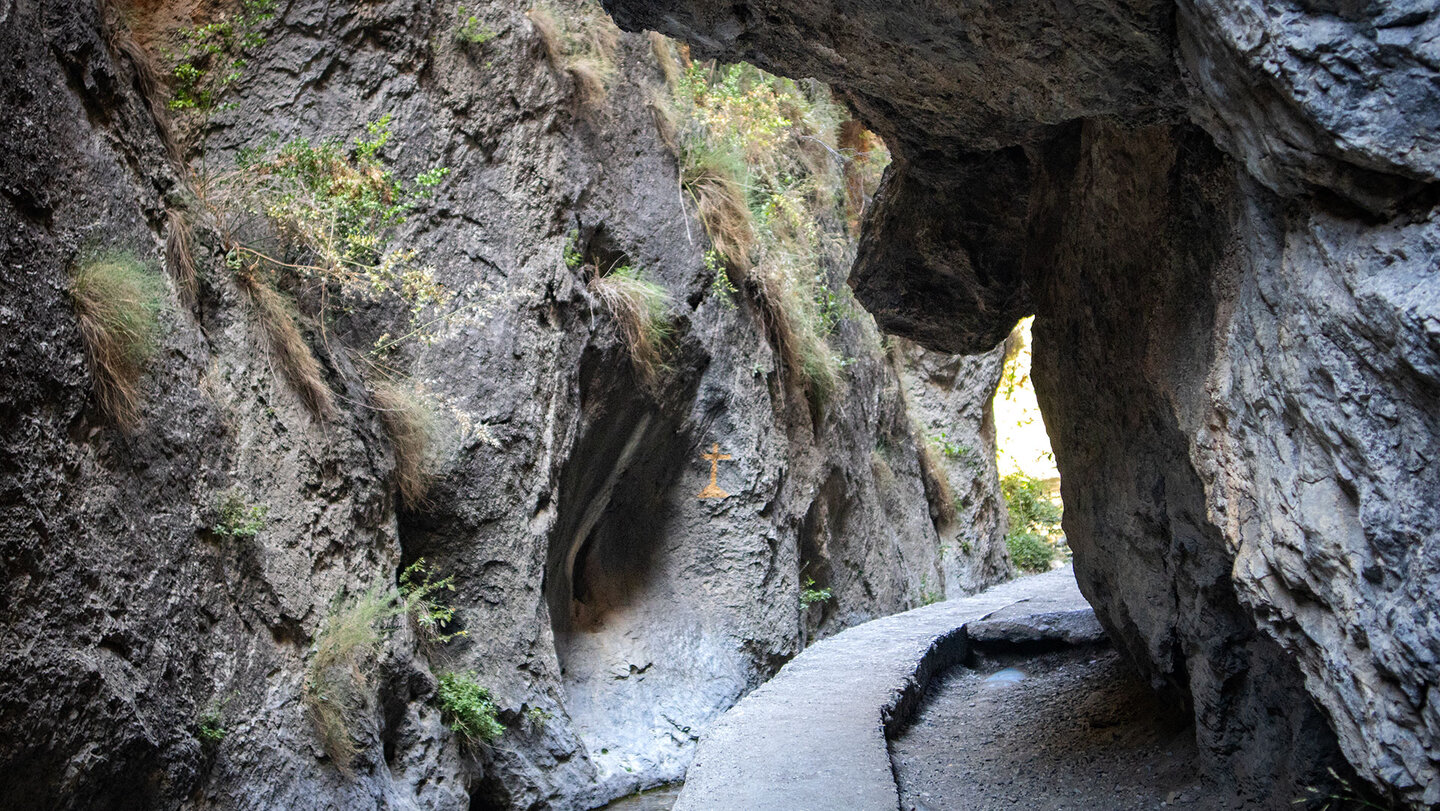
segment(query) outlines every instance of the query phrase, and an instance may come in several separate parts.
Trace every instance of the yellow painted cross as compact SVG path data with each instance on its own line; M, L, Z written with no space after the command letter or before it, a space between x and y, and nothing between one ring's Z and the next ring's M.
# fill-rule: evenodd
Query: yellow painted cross
M729 493L718 487L717 483L718 463L725 460L731 460L733 456L719 453L719 444L714 442L710 453L701 454L702 458L710 462L711 467L709 484L696 496L702 499L711 498L722 499L728 497Z

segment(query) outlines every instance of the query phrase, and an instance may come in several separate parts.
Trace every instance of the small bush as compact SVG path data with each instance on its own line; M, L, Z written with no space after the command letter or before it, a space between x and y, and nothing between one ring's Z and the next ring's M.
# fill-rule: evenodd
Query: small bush
M482 45L496 37L497 33L487 25L483 23L474 15L467 15L465 6L460 6L457 10L458 21L454 31L454 38L459 42L474 45Z
M625 264L602 276L598 270L589 283L589 288L612 314L637 374L646 385L653 385L665 367L664 356L666 343L674 332L668 317L671 301L670 295L664 287L648 279L642 270Z
M412 387L403 387L389 380L377 379L370 384L372 402L381 419L395 455L397 483L403 505L412 510L422 505L433 476L426 467L428 453L436 433L436 419L430 403L421 392Z
M222 494L217 504L218 521L210 528L214 534L225 537L250 539L254 538L263 527L268 510L268 506L247 504L239 490L231 489Z
M399 580L399 592L407 612L414 622L422 640L427 642L443 644L458 636L466 636L468 632L464 630L445 633L444 628L454 620L455 609L447 603L441 601L435 596L442 591L454 591L453 576L435 580L423 557L416 560L401 573Z
M1053 539L1060 529L1062 510L1045 495L1043 482L1016 471L1001 478L1001 488L1009 514L1010 528L1005 537L1006 545L1016 566L1026 572L1040 572L1049 570L1060 554Z
M812 577L807 576L804 585L801 590L799 600L801 608L805 609L814 604L827 602L833 599L833 591L830 587L816 588L816 584Z
M437 696L443 716L447 719L450 729L468 743L480 743L492 741L501 736L506 730L497 717L498 712L488 690L477 683L473 675L448 672L440 675Z
M197 721L197 728L198 736L203 744L210 746L216 745L223 741L228 734L223 713L223 704L211 704L202 712Z
M133 255L117 252L104 254L78 262L72 277L72 295L98 398L103 410L121 425L133 425L139 417L139 389L145 365L156 351L160 332L160 318L165 292L159 276Z

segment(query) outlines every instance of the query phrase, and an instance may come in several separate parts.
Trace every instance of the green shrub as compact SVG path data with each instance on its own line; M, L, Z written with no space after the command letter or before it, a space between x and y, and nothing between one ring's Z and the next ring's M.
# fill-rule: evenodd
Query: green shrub
M346 293L373 301L393 294L415 311L446 298L430 268L418 264L415 250L391 247L389 242L410 213L449 173L441 166L420 173L410 184L397 179L378 154L391 141L391 116L387 114L367 126L367 134L348 146L335 138L317 142L298 138L273 149L263 145L242 151L235 171L216 182L230 201L228 210L220 213L245 222L259 215L272 224L278 243L273 247L254 239L228 239L232 255L227 259L236 268L250 273L283 271L324 284L334 284ZM233 237L239 228L238 222L221 230Z
M205 709L197 720L198 736L204 745L215 745L223 741L228 734L221 706L212 704Z
M1048 570L1060 554L1053 539L1060 531L1062 512L1046 495L1041 481L1017 472L1002 477L1001 486L1009 514L1010 528L1005 538L1013 563L1023 571L1036 572Z
M158 273L129 253L111 252L80 260L72 273L72 296L100 406L118 423L125 426L134 424L139 418L139 389L145 366L157 349L161 323L159 317L165 303L165 287Z
M483 23L474 15L467 15L465 6L460 6L457 10L458 21L454 31L454 38L461 43L476 45L482 45L496 37L497 33L487 25Z
M447 672L440 675L437 696L443 716L447 719L450 729L468 743L489 742L501 736L505 729L497 717L497 709L488 690L477 683L473 675Z
M416 625L422 640L434 643L443 644L458 636L466 636L468 632L464 630L446 633L442 630L454 619L455 609L447 603L436 598L440 591L454 591L454 575L435 580L423 557L417 559L401 573L399 580L399 593L407 611Z
M801 589L799 601L802 609L806 609L814 604L826 602L833 599L833 591L830 587L816 588L816 584L812 577L807 576L803 588Z
M248 505L239 490L233 488L221 494L216 507L218 519L211 529L214 534L225 537L253 539L264 526L265 518L268 513L268 505Z

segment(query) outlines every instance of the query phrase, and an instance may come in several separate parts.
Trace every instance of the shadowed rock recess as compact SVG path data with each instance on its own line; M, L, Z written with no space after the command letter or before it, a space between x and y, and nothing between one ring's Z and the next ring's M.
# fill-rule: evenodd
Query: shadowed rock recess
M1080 583L1112 637L1148 675L1192 702L1201 749L1248 793L1282 805L1339 751L1362 778L1411 808L1440 803L1440 531L1440 285L1435 274L1440 255L1440 12L1429 2L1160 2L1028 3L605 1L623 29L652 29L689 41L697 51L827 82L891 145L894 156L866 223L850 283L884 328L946 352L984 352L1023 314L1036 313L1033 375L1064 482L1065 526Z

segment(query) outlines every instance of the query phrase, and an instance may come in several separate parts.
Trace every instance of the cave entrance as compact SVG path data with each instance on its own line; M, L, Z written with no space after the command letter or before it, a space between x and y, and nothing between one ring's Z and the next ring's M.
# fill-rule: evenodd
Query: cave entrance
M993 411L996 429L996 462L1009 518L1005 541L1012 563L1020 570L1030 572L1047 570L1057 563L1069 562L1070 553L1061 525L1063 510L1059 472L1031 378L1033 316L1021 319L1005 342L1005 358L1001 379L994 396Z

